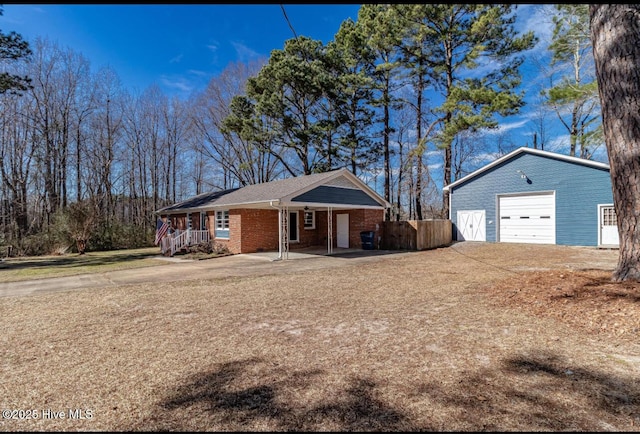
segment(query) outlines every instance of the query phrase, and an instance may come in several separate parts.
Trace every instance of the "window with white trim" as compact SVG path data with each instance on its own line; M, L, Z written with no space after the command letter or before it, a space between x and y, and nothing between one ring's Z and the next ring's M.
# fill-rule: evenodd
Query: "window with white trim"
M610 207L603 207L602 210L602 225L607 226L617 226L617 216L615 210L616 209L612 206Z
M215 216L215 226L216 230L228 230L229 228L229 212L230 211L227 210L223 211L216 211Z
M315 229L316 225L315 224L315 211L313 210L305 210L304 213L304 229Z

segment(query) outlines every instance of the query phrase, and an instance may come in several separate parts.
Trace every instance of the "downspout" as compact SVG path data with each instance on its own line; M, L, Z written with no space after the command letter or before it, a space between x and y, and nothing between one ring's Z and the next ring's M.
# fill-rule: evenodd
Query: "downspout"
M333 212L332 207L327 206L327 254L330 255L333 253L333 226L332 222Z
M448 210L448 218L450 222L450 225L453 231L452 213L452 209L451 205L452 201L452 190L450 189L448 189L448 203L449 201ZM451 236L451 240L453 240L453 233Z

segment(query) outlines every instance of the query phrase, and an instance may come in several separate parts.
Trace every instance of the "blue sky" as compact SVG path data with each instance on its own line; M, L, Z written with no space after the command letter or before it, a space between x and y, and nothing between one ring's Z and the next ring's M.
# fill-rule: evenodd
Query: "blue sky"
M159 4L154 5L114 4L57 5L53 4L4 4L4 13L0 20L0 27L4 32L15 31L31 42L38 37L46 38L83 55L89 60L94 71L104 66L110 66L120 77L125 88L133 92L142 91L153 84L158 84L166 94L187 97L191 92L204 89L210 78L220 73L230 62L250 60L261 57L267 58L272 50L283 48L286 40L294 37L290 24L297 34L328 42L333 38L343 20L350 18L356 21L359 4L323 4L307 5L285 4L286 19L280 4L219 4L197 5ZM546 48L551 37L551 26L540 5L518 4L518 31L534 30L541 41L537 47L529 52L524 72L523 86L530 104L518 115L502 120L500 132L506 131L513 136L519 145L532 145L531 135L535 128L531 121L536 115L533 103L544 79L540 73L540 64L545 65ZM553 137L545 149L566 153L568 141L554 114L548 116L548 135ZM607 155L601 152L594 158L603 162ZM491 161L496 156L486 155L485 159Z
M211 77L217 75L232 61L246 61L259 57L267 58L273 49L283 49L285 40L295 37L279 4L236 5L230 4L191 5L163 4L152 5L104 4L82 5L4 4L4 14L0 19L0 28L6 32L14 30L30 41L38 37L47 38L82 54L90 60L94 69L109 65L117 72L126 88L142 90L157 82L166 93L184 95L193 90L204 88ZM296 33L327 42L333 38L342 21L350 17L356 20L359 5L336 5L284 5L285 11Z

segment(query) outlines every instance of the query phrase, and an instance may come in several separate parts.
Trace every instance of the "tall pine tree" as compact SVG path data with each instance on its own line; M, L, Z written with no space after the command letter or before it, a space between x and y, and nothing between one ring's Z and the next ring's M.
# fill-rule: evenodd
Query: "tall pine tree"
M640 281L640 66L640 30L638 24L640 13L640 5L636 4L589 5L591 34L598 86L601 103L604 136L609 158L610 169L620 242L619 260L613 275L615 281Z
M444 152L444 186L451 184L452 154L451 145L458 134L497 127L496 115L505 116L517 113L523 104L523 94L515 91L521 80L519 68L523 61L522 52L533 47L537 40L531 31L519 37L514 30L515 14L513 5L455 4L429 4L423 6L419 23L422 29L423 41L430 49L430 82L442 98L433 112L440 123L436 143ZM448 192L443 197L443 209L445 216L449 209ZM482 67L482 74L474 73Z
M23 39L22 36L13 31L6 34L0 30L0 59L6 62L13 62L26 59L32 54L28 42ZM31 79L26 76L22 76L5 71L0 72L0 95L7 92L18 93L28 90L30 87ZM3 9L0 7L0 16L3 15Z
M584 4L557 4L553 18L554 28L552 42L549 47L552 53L551 66L559 68L562 75L561 80L546 92L548 102L555 110L561 123L569 135L570 144L569 155L589 159L602 141L602 133L599 112L599 103L596 78L592 73L593 61L590 35L588 5Z

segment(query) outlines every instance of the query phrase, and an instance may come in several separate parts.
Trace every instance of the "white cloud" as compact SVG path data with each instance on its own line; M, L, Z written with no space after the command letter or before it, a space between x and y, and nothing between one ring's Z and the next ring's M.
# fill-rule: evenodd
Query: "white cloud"
M527 119L509 122L501 122L497 128L491 129L488 128L483 130L482 133L487 136L493 136L503 134L511 130L515 130L521 128L529 122L528 118Z
M231 44L236 52L236 57L239 61L244 62L262 57L259 53L253 50L240 42L236 42L232 41Z
M187 71L189 74L201 77L209 75L208 74L208 73L204 71L191 69Z
M176 89L183 92L190 92L193 90L193 86L185 79L181 77L175 78L170 78L166 76L162 76L160 80L163 85L167 87L172 89Z
M570 151L570 134L564 134L556 136L549 142L545 145L544 150L561 154L565 155L569 155ZM591 160L601 162L608 164L608 157L606 147L603 143L595 149L590 149L593 154ZM580 153L578 150L576 152Z
M523 34L532 30L539 40L538 45L531 51L537 51L546 50L551 41L553 33L553 25L551 17L555 9L554 4L527 4L525 5L519 5L516 11L521 21Z
M175 58L170 59L169 63L178 63L182 60L183 56L183 54L180 54L174 57Z
M545 148L544 150L568 155L570 148L570 135L568 134L556 135L552 140L545 143Z

